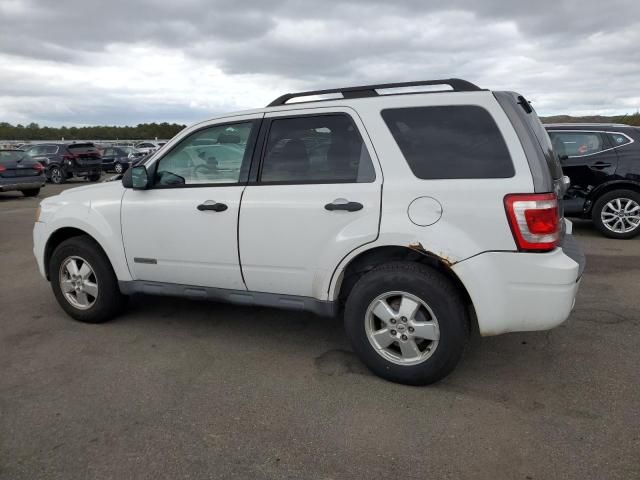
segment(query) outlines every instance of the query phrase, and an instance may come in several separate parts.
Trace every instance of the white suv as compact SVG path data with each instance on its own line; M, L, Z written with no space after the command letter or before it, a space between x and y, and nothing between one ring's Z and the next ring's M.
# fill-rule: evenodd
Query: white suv
M34 231L34 250L41 274L50 281L59 304L71 317L84 322L104 322L120 312L128 295L141 292L310 311L326 317L344 312L346 332L357 354L370 369L386 379L409 384L429 384L447 375L460 359L470 329L485 335L549 329L562 323L571 313L585 259L570 233L571 224L563 219L557 200L565 188L561 171L548 137L529 103L517 93L487 91L460 79L364 86L284 95L263 109L226 115L187 128L142 164L127 171L121 181L71 189L43 201ZM415 86L447 85L448 91L415 92ZM413 91L398 94L398 87L413 87Z

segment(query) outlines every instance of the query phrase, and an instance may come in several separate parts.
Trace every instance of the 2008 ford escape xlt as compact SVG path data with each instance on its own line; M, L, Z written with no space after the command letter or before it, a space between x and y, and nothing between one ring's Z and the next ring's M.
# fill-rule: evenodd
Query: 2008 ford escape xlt
M360 358L373 372L389 380L410 384L429 384L447 375L460 360L469 331L477 328L482 335L549 329L561 324L571 313L585 261L558 203L567 185L548 137L531 105L519 93L486 91L464 80L451 79L356 87L284 95L263 109L226 115L187 128L143 163L128 170L121 181L75 188L44 200L34 230L34 252L42 275L50 281L58 302L71 317L84 322L104 322L121 312L127 296L137 292L182 296L311 311L326 316L343 313L347 335ZM423 92L414 89L442 85L444 90ZM413 87L411 92L398 93L398 87Z

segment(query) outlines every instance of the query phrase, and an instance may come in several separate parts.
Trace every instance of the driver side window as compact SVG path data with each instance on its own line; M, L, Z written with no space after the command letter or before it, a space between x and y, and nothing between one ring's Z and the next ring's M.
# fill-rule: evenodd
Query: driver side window
M245 157L247 146L254 123L250 121L241 123L217 125L199 130L186 138L159 160L155 177L155 184L161 186L175 186L237 183L241 181L241 174L243 165L248 165L248 161Z

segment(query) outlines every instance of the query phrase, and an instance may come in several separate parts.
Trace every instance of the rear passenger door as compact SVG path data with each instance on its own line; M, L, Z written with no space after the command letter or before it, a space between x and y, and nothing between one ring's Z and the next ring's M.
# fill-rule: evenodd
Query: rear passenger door
M352 250L377 238L380 212L382 176L370 142L357 115L348 108L316 108L266 114L257 149L260 161L255 163L252 178L243 195L239 223L239 246L242 271L247 288L251 291L297 295L325 299L328 293L321 290L324 278L331 275L339 261Z
M548 132L554 148L560 159L564 174L570 177L572 190L586 193L593 187L602 183L615 173L617 165L617 155L607 134L603 132L574 130L552 130Z

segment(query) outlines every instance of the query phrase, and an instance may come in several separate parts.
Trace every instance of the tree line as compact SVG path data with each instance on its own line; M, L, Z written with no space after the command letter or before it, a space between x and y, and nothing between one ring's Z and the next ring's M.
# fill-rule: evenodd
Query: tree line
M22 140L26 141L35 140L115 140L160 139L170 139L186 126L175 123L146 123L133 126L111 126L55 127L41 126L32 122L25 126L20 124L15 125L5 122L0 122L0 140ZM561 115L541 118L544 123L572 123L576 122L621 123L640 127L640 111L633 114L618 116L578 116Z
M625 124L633 126L640 126L640 112L635 112L637 113L614 116L603 116L599 115L585 116L576 116L562 115L543 117L540 119L545 123L612 123Z
M159 139L170 139L186 126L175 123L146 123L135 126L113 126L53 127L41 126L36 123L31 123L25 126L20 124L15 125L5 122L0 122L0 140L69 140L114 140Z

